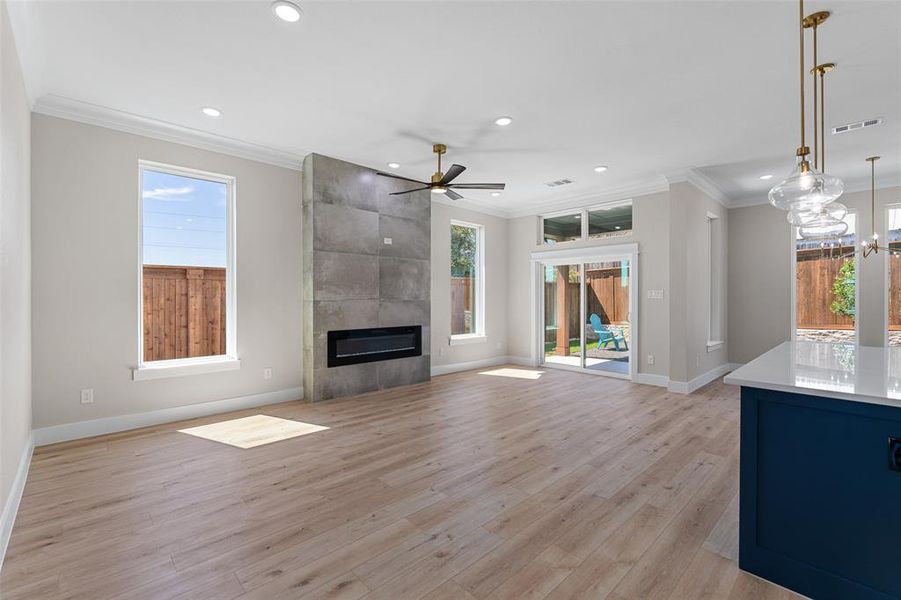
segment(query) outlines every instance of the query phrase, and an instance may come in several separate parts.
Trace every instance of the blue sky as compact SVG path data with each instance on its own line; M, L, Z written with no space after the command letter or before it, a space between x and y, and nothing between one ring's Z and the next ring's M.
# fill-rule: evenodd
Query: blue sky
M143 264L226 267L226 230L227 184L146 170L143 176Z

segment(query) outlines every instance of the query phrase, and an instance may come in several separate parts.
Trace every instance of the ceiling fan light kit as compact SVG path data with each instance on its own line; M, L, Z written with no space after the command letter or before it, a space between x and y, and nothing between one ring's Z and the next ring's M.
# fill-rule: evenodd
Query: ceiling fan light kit
M388 173L377 172L377 175L418 184L422 187L390 193L389 195L399 195L427 190L434 194L442 194L455 201L464 197L454 189L485 190L501 191L505 189L505 183L452 183L456 178L465 171L467 167L453 163L446 173L442 171L442 157L447 151L447 146L443 144L434 144L432 150L437 156L437 171L432 174L429 182L422 181Z
M775 207L789 212L787 218L790 223L799 227L799 233L803 239L821 239L840 236L847 232L848 226L843 220L846 209L828 206L844 193L844 185L841 179L825 173L824 90L824 75L835 68L834 63L818 64L817 30L830 16L830 12L820 11L805 17L803 0L799 0L800 110L800 144L796 152L796 166L792 173L771 189L768 194L769 201ZM814 82L814 149L812 162L810 149L806 144L804 38L806 29L813 30L813 67L810 71Z

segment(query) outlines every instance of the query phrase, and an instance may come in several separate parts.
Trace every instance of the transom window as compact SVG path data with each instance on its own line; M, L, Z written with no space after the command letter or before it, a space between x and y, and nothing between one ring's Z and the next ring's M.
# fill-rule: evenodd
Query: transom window
M541 244L552 245L567 242L625 236L630 234L632 230L632 200L627 200L587 208L542 216L540 220L541 234Z

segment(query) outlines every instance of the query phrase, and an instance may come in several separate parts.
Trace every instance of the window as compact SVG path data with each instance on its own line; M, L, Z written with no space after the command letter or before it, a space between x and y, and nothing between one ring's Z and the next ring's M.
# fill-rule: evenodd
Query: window
M632 200L626 200L558 214L546 215L541 218L541 239L543 244L552 245L557 243L614 237L629 235L632 230Z
M234 178L147 162L140 162L141 262L141 322L139 371L145 363L176 366L220 357L235 358L235 289L234 266Z
M484 289L483 228L478 225L452 221L451 226L451 337L460 340L479 338L484 337Z
M849 212L844 219L850 228L840 239L826 240L802 240L795 229L795 339L836 343L853 343L856 339L856 262L854 253L856 244L856 214Z
M547 217L543 218L543 239L545 244L554 244L562 242L578 240L582 238L582 217L581 213Z
M708 285L708 341L707 345L708 351L713 351L723 345L722 324L722 257L723 253L721 224L718 216L712 213L707 213L706 228L708 263L707 281Z
M887 253L886 258L888 273L888 306L887 341L889 346L901 346L901 254ZM890 248L896 248L901 250L901 206L894 206L887 209L887 229L886 242Z
M593 239L619 236L628 234L632 229L632 205L630 201L624 204L616 203L588 210L588 238Z

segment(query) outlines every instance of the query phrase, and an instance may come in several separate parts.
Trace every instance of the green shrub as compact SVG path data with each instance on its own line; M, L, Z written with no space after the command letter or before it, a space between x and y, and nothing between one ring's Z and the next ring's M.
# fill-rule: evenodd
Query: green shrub
M837 315L855 318L855 290L856 286L855 267L855 261L846 261L840 268L839 272L833 284L833 292L835 299L830 306L830 311Z

